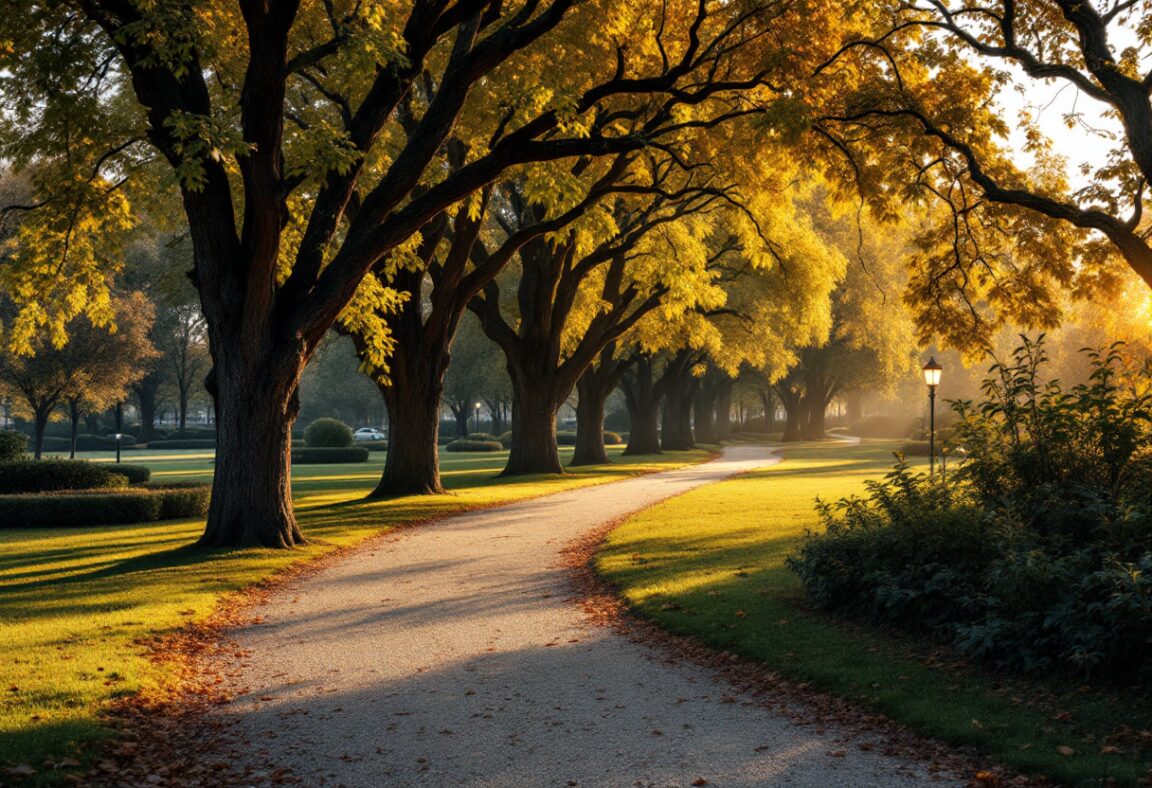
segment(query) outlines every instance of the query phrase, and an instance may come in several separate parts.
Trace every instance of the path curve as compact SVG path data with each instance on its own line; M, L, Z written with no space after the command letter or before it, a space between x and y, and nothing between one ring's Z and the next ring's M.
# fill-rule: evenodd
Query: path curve
M735 785L914 785L930 778L920 764L836 744L838 731L794 724L731 689L698 665L673 664L649 647L592 624L571 600L570 570L562 565L561 552L568 543L614 520L689 489L780 461L764 447L733 447L713 462L456 516L431 525L397 533L280 590L255 612L261 618L231 634L246 654L234 680L246 691L219 712L251 766L286 766L307 785L390 786L644 786Z

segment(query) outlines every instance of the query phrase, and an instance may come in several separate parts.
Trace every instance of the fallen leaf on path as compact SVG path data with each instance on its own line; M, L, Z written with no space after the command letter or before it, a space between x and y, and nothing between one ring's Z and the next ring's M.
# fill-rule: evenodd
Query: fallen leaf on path
M1060 755L1065 757L1070 756L1075 754L1075 750L1069 746L1063 745L1058 747L1057 746L1057 751Z

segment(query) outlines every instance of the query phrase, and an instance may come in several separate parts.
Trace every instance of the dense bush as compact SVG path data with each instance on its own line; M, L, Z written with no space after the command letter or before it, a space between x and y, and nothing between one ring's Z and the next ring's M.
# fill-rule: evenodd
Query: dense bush
M365 448L359 446L339 447L313 447L309 446L301 449L293 449L291 460L293 464L329 464L366 462L369 456L369 451Z
M129 482L128 477L117 472L117 466L109 464L97 464L84 460L46 459L42 460L17 460L0 462L0 494L11 494L66 490L125 487Z
M451 452L495 452L502 451L504 447L499 440L475 440L471 438L455 439L444 446L444 450Z
M389 444L388 440L378 440L374 441L360 442L358 445L366 449L370 452L382 452L387 451Z
M622 435L616 432L605 430L603 434L603 440L606 445L618 445L626 442Z
M166 439L164 440L152 441L147 444L147 449L173 450L171 449L212 449L216 448L216 441L212 439Z
M887 439L909 438L920 425L918 419L877 414L864 417L857 420L848 426L848 434L862 438Z
M130 489L56 492L0 496L0 523L3 527L22 528L45 527L70 527L135 523L182 518L201 517L207 513L211 486L195 483L134 487Z
M494 441L499 442L501 437L492 434L480 432L471 432L467 437L468 440L479 441L487 441L489 442Z
M901 464L884 481L871 484L867 496L819 506L826 533L809 536L790 562L818 606L906 628L945 635L959 651L1016 670L1062 669L1120 679L1152 680L1152 664L1145 658L1152 639L1152 493L1148 481L1152 463L1152 400L1148 373L1126 373L1117 347L1092 355L1093 371L1089 383L1067 390L1057 382L1041 383L1040 372L1046 361L1042 343L1026 342L1007 364L994 366L981 403L956 402L955 440L966 449L967 459L946 480L931 481Z
M22 433L14 431L0 431L0 462L22 459L28 447L28 437Z
M315 419L306 429L304 435L307 446L317 448L339 448L350 447L354 445L353 431L349 426L335 419L329 418Z
M504 449L508 449L511 447L512 433L511 431L506 431L499 436L499 441Z
M125 476L128 480L129 484L133 485L147 483L150 479L151 469L146 466L122 463L110 465L110 470L114 473Z

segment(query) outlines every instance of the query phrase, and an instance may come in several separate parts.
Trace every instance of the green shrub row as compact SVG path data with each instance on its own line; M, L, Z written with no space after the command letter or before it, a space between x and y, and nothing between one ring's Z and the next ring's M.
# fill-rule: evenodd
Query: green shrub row
M307 447L299 449L293 449L291 460L293 464L329 464L366 462L369 456L369 450L358 446L348 447Z
M22 458L27 450L28 440L24 434L16 431L7 430L5 431L0 431L0 462L7 461L17 460Z
M129 484L129 475L119 473L118 466L110 464L98 464L83 460L51 459L38 460L23 459L0 462L0 494L13 494L65 490L83 490L87 489L123 487ZM138 471L132 470L133 475L138 476Z
M178 449L212 449L216 448L216 439L166 439L164 440L152 441L147 444L147 449L161 449L165 450Z
M444 446L445 450L451 452L495 452L502 451L504 448L499 440L475 440L470 438L453 440Z
M360 442L357 445L371 452L386 452L390 443L386 440L378 440L380 441Z
M956 402L955 440L967 451L947 476L930 480L901 464L882 481L870 483L867 496L819 506L825 533L810 534L790 563L817 606L844 614L946 638L962 653L1014 671L1053 670L1112 681L1152 683L1152 542L1152 397L1148 372L1129 374L1117 347L1091 355L1093 369L1089 383L1066 389L1057 381L1043 382L1042 368L1048 360L1041 343L1026 342L1007 363L995 365L984 385L986 402Z
M136 487L127 489L57 492L0 496L0 525L10 528L73 527L127 524L199 517L207 514L210 497L210 485L193 483Z
M215 440L217 434L215 428L186 428L172 431L163 436L165 439L176 440L201 440L208 439Z

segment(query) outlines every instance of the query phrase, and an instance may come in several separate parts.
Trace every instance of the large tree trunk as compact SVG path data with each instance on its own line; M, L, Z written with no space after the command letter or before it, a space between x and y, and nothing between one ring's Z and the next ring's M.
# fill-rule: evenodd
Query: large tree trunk
M694 436L696 440L706 443L716 443L715 424L715 408L717 391L713 381L706 379L701 383L697 385L691 406L694 417Z
M44 438L50 414L52 410L53 404L39 404L34 407L33 415L34 431L33 449L34 451L34 459L38 460L42 458Z
M544 376L531 375L510 361L508 367L513 386L512 435L509 458L501 476L510 476L534 474L562 474L563 470L559 456L556 435L556 416L566 394L558 395Z
M664 404L662 418L661 446L665 450L688 450L694 448L691 417L693 398L698 380L690 375L689 355L682 351L669 365L664 374Z
M576 447L570 466L604 464L608 462L604 439L604 419L606 402L611 393L620 382L631 361L615 358L615 344L611 343L603 350L597 363L587 369L577 382L578 399L577 414Z
M456 404L450 404L449 406L456 422L457 437L462 439L468 437L470 433L468 422L470 415L470 410L467 404L462 405Z
M79 400L75 398L69 398L70 434L70 458L74 459L76 454L81 414L79 406Z
M197 544L201 546L256 546L288 548L305 542L293 513L290 475L292 427L299 410L298 383L306 358L301 354L287 350L277 358L263 354L255 358L245 355L239 342L231 343L218 337L214 347L217 365L228 371L222 375L217 369L209 374L208 389L213 396L218 430L212 494L205 532Z
M569 465L578 466L606 464L608 460L604 442L603 427L606 401L608 394L589 384L583 384L584 376L578 384L579 398L577 405L577 423L575 447L574 453Z
M189 403L189 385L180 385L178 388L179 430L185 430L186 428L188 407Z
M155 425L159 385L146 385L142 384L134 387L142 425L141 435L137 437L145 441L154 438L156 432Z
M433 380L416 381L406 377L404 385L398 385L395 377L391 385L380 386L388 410L389 443L382 477L371 497L396 497L406 495L421 495L443 493L438 464L438 434L443 372L438 375L429 375Z
M803 420L802 395L788 386L783 386L778 389L778 395L785 410L785 426L781 440L785 442L793 442L801 440L801 435Z
M863 393L859 390L853 390L845 393L845 420L847 424L851 424L863 417Z
M634 373L624 377L621 384L629 417L629 439L623 454L627 456L654 454L661 453L659 430L659 409L661 394L653 380L651 358L642 355L636 362Z
M713 433L716 441L722 441L730 437L732 430L731 418L732 402L732 394L735 380L724 375L717 384L714 408L714 418Z

